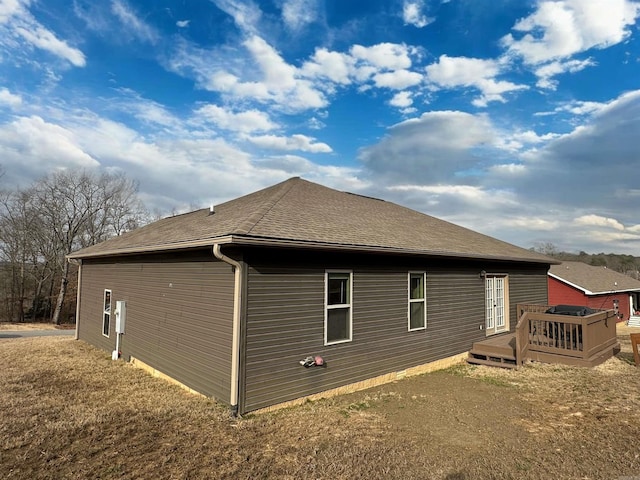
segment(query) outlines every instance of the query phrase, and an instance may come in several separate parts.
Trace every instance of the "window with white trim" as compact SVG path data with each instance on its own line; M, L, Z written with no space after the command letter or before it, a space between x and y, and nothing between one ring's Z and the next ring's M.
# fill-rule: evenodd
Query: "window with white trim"
M103 314L102 334L107 337L109 337L110 333L111 305L112 301L112 294L111 290L105 289L104 291Z
M408 331L421 330L426 328L426 295L425 291L426 283L426 272L409 272L408 277Z
M324 327L325 339L325 345L347 342L352 340L352 271L325 271L325 323Z

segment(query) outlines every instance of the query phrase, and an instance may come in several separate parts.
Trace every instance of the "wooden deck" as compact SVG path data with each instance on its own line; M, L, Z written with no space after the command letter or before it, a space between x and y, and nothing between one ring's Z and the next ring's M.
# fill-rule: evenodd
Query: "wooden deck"
M615 311L611 310L603 310L584 317L548 314L544 313L550 307L545 305L517 305L520 316L515 332L498 335L474 343L468 357L469 363L510 368L517 368L527 360L590 367L597 365L605 361L620 350L616 335Z
M467 360L469 363L510 368L517 368L516 357L516 337L515 333L506 333L508 334L497 335L482 341L474 343Z

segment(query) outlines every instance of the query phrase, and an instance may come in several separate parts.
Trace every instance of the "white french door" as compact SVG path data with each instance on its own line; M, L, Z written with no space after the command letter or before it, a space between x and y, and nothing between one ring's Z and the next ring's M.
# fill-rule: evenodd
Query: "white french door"
M487 275L485 278L485 295L486 317L486 334L489 335L502 332L508 330L507 311L507 302L506 298L507 284L505 276L495 276Z

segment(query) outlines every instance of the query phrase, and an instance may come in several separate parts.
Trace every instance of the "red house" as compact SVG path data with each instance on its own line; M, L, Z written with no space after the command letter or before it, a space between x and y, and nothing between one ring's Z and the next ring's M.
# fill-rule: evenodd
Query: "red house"
M631 324L640 324L640 281L606 267L589 265L581 262L563 262L558 265L551 265L548 275L548 293L549 303L553 305L563 304L582 305L597 309L616 309L620 320L627 320Z

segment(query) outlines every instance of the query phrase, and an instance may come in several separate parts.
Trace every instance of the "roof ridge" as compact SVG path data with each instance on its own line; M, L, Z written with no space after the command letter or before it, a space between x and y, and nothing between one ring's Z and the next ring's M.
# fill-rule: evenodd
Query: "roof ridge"
M237 234L244 235L249 234L251 231L260 221L293 187L297 182L303 180L299 177L293 177L279 184L280 188L276 188L273 194L266 200L253 212L245 218L245 220L240 223L236 231Z

